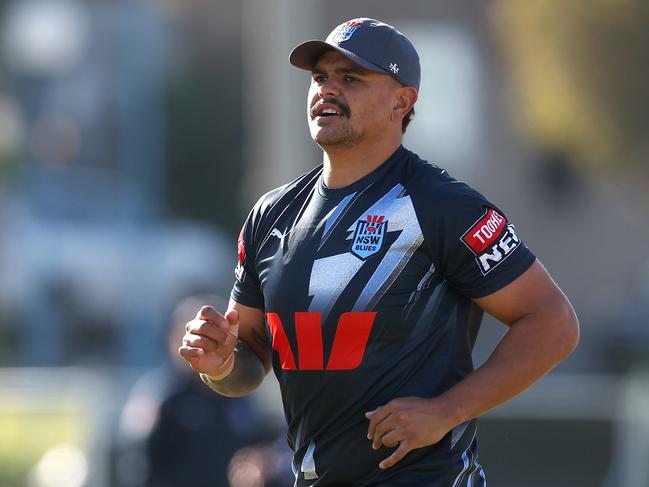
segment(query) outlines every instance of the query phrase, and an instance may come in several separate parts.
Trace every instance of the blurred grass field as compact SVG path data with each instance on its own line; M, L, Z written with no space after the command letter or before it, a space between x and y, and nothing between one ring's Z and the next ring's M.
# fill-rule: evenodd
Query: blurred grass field
M63 443L70 444L83 448L88 433L81 409L66 397L54 398L50 396L42 398L9 396L2 394L0 405L0 487L26 487L30 470L50 448Z

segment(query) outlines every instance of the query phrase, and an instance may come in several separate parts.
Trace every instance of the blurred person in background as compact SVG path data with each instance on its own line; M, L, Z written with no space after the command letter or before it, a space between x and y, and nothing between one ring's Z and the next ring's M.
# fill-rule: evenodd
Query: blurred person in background
M242 448L235 453L228 468L228 477L231 487L286 487L294 484L294 477L291 465L292 452L289 448L284 437L271 442Z
M225 305L224 299L212 295L197 295L181 301L174 310L167 343L171 359L168 366L145 375L134 385L121 414L115 445L113 464L113 486L118 487L228 487L228 466L233 456L239 449L270 441L273 437L248 398L229 400L215 394L193 373L184 364L177 354L177 344L182 338L186 322L193 317L197 306L208 302L219 308Z
M228 311L224 315L205 305L187 326L179 353L213 390L225 396L244 396L259 386L272 365L280 384L297 487L355 485L452 487L486 485L485 473L477 460L476 418L522 392L570 354L578 342L578 323L570 303L529 249L523 244L501 210L471 188L402 146L403 134L412 117L420 82L419 56L409 40L390 25L364 17L339 24L324 41L308 41L297 46L290 55L291 63L312 73L306 112L312 139L323 149L323 165L262 197L249 214L239 238L239 261ZM488 360L475 371L470 357L484 310L510 327Z

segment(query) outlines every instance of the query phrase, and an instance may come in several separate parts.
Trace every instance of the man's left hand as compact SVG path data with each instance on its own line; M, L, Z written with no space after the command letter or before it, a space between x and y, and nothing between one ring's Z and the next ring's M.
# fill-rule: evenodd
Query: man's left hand
M370 421L368 431L368 439L372 440L372 447L376 450L383 445L387 447L399 446L390 456L380 462L379 467L383 469L390 468L402 459L409 452L414 449L435 444L441 440L455 425L451 424L449 417L444 413L439 400L427 398L407 397L395 399L365 414Z

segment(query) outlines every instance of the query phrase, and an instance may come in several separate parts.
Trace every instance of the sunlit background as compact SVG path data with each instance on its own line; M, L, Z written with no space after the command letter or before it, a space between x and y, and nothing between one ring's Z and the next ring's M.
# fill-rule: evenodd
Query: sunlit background
M258 195L314 167L322 157L307 133L305 109L308 74L288 65L290 47L309 38L323 38L337 24L352 17L371 16L395 25L413 41L422 59L422 84L416 117L406 134L406 146L477 188L502 209L571 299L581 320L583 340L573 356L525 394L485 416L480 425L481 456L490 484L499 487L648 487L649 483L649 63L649 3L645 0L441 0L437 1L335 0L7 0L0 2L0 487L163 487L176 485L251 487L292 485L281 407L272 378L248 401L231 401L203 391L173 358L174 323L190 320L199 302L223 303L232 287L237 231ZM484 361L505 327L487 318L474 355L477 364Z

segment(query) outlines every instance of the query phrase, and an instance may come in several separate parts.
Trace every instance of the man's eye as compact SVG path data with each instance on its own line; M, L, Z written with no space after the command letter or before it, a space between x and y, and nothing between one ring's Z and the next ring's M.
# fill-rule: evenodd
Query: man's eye
M344 81L346 82L350 82L357 81L357 78L353 77L355 76L345 75L344 77Z
M313 81L316 83L320 84L326 81L326 77L323 75L314 75L313 77Z

